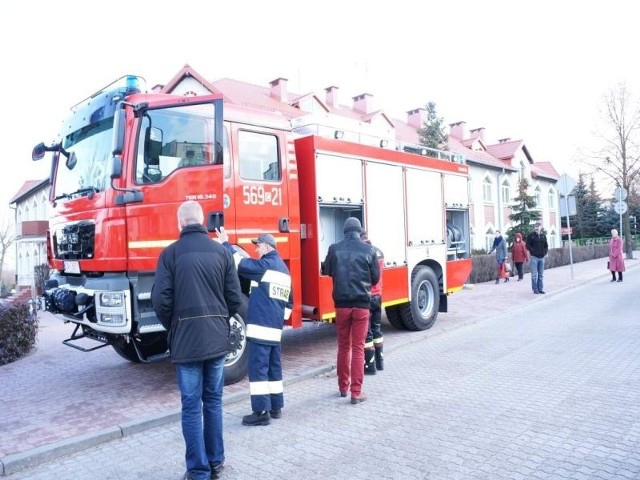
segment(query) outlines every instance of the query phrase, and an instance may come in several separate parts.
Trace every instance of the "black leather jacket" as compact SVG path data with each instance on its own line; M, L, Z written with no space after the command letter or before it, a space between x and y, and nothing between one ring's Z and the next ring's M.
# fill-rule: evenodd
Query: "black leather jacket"
M333 298L336 308L360 308L369 309L372 285L378 283L380 276L380 271L374 247L360 240L359 232L352 232L345 235L345 239L330 246L325 260L322 265L322 273L331 276L333 280Z

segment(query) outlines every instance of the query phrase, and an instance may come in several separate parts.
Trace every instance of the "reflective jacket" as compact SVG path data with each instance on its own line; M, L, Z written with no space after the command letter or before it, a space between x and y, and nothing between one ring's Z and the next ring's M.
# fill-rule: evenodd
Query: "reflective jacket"
M281 340L284 321L289 315L293 305L293 297L291 277L288 269L276 250L273 250L263 255L260 259L242 258L238 265L238 275L251 281L252 285L249 301L247 317L247 338L253 342L270 345L278 344ZM226 241L224 247L234 250Z

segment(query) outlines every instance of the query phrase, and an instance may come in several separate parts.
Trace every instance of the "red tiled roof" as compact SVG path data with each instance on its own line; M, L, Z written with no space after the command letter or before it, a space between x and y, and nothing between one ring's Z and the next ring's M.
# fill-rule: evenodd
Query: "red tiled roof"
M489 167L501 169L505 168L512 171L517 171L517 169L508 164L499 160L486 151L480 150L472 150L466 146L456 138L449 137L449 148L452 152L461 154L465 156L468 162L483 165Z
M536 162L531 165L531 170L532 176L537 177L543 177L554 180L558 180L560 176L556 170L550 162Z
M13 197L8 204L12 204L17 202L29 194L36 191L45 186L49 184L49 178L42 180L27 180Z
M486 149L490 154L499 159L504 160L511 160L514 156L517 150L525 143L521 140L515 140L513 141L508 141L492 145L487 145Z

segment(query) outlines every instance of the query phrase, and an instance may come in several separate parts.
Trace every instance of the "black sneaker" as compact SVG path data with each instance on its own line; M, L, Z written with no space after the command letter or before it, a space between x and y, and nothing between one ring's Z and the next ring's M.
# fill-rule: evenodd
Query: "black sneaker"
M210 464L211 472L211 474L210 479L215 480L213 479L218 479L225 465L223 461L222 463L219 464L214 466L215 465Z
M246 426L264 426L269 425L270 421L269 414L265 411L260 412L254 412L251 414L243 417L242 424Z
M276 419L280 419L282 415L282 410L280 409L271 409L269 413L271 418Z

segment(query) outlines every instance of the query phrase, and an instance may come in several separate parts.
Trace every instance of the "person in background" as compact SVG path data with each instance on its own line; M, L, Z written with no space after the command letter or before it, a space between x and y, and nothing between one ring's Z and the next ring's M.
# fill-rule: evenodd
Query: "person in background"
M512 262L515 266L517 270L518 277L518 281L521 281L523 278L523 266L525 262L529 260L529 253L523 240L522 235L519 231L516 234L514 243L512 247Z
M490 254L495 251L495 256L497 268L496 271L497 271L495 283L498 284L500 280L500 278L504 278L504 283L509 281L508 273L506 271L504 263L507 258L507 252L506 241L502 236L500 230L496 230L493 245L491 249L488 253Z
M381 371L384 370L383 348L383 336L381 330L381 324L382 302L381 298L382 294L382 271L384 267L384 254L380 249L372 245L368 237L367 231L363 230L361 234L361 239L374 248L380 272L380 279L376 284L372 285L370 306L369 327L365 343L364 351L365 359L365 374L370 375L375 374L377 370Z
M281 340L284 321L290 317L292 306L292 297L291 277L288 269L276 249L276 240L272 234L262 234L251 241L256 247L257 258L240 258L239 254L233 253L237 260L238 275L252 282L246 323L249 386L251 401L252 413L243 417L242 424L248 426L263 426L269 424L271 418L277 419L281 418L284 402L281 360ZM233 252L233 248L228 242L228 236L222 227L217 232L218 238L227 249Z
M530 257L531 280L532 288L534 294L546 294L543 287L544 259L548 252L548 243L545 235L542 231L542 227L540 222L536 222L534 225L534 231L527 236L526 243L527 250L529 251Z
M186 201L179 206L177 214L180 237L162 252L157 263L155 282L151 294L152 305L158 318L167 331L171 360L175 366L182 407L182 431L186 447L185 457L187 470L184 480L201 480L217 478L224 466L222 403L224 380L224 366L228 349L230 329L229 320L240 308L242 295L238 276L232 255L223 247L211 239L203 225L204 217L200 204L194 201Z
M359 219L355 217L350 217L345 220L343 229L344 240L330 245L327 255L322 265L322 274L331 276L333 283L332 295L336 309L336 321L338 346L337 359L337 373L340 396L345 398L350 389L352 404L357 404L365 401L367 397L362 390L364 375L364 345L369 325L369 311L371 300L371 286L379 282L380 272L375 251L371 246L361 241L360 236L362 229Z
M609 262L608 260L609 269L612 275L611 283L616 281L616 271L618 275L617 282L623 282L623 272L625 271L625 267L623 249L623 243L616 229L611 229L611 235L612 237L609 244Z

